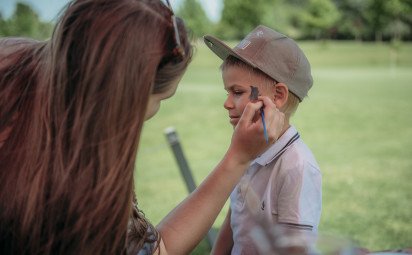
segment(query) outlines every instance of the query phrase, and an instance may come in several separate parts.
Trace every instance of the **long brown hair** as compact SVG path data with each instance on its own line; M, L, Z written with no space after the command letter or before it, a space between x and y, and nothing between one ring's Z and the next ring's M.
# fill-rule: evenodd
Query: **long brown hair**
M24 80L16 71L16 67L0 68L0 74L7 73L9 78L0 78L0 101L9 100L3 92L10 88L11 81L19 85L11 98L17 101L0 111L0 133L12 124L12 130L0 151L0 254L119 254L127 252L135 253L147 242L157 242L159 238L155 230L138 209L133 209L133 173L139 139L150 94L164 91L166 87L183 74L192 56L192 49L182 22L178 20L180 37L186 53L183 58L173 53L175 42L170 10L160 1L138 0L79 0L69 3L58 22L52 37L48 42L31 43L24 51L15 51L9 56L22 56L27 62L15 61L16 66L28 74Z

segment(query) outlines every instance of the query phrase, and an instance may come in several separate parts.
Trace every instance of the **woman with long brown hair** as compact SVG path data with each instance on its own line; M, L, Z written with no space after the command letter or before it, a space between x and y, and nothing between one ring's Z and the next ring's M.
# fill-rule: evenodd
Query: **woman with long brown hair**
M211 226L232 190L252 159L266 148L261 120L253 121L255 113L263 106L270 140L275 141L282 125L283 117L267 97L248 105L234 133L230 147L220 163L194 192L171 212L157 227L153 227L138 208L134 196L133 174L140 135L144 121L156 114L161 101L173 95L179 81L192 57L192 48L182 21L174 16L171 8L158 0L76 0L69 3L59 19L51 39L43 42L26 39L0 39L0 254L185 254L194 248Z

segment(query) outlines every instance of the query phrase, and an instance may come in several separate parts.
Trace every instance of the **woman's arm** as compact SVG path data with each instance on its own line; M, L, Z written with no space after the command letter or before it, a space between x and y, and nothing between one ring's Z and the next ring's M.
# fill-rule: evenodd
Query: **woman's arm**
M221 227L217 238L211 253L213 255L230 255L233 245L233 239L231 225L230 227L231 212L230 207L224 221Z
M265 141L263 131L263 126L261 120L254 122L252 120L255 114L259 114L259 110L264 104L265 120L267 124L269 137L272 142L276 140L280 133L283 125L284 115L278 111L269 98L265 97L258 102L254 103L249 103L246 107L240 120L233 134L231 144L223 159L194 192L193 192L171 212L162 221L157 227L161 237L160 254L188 254L202 239L212 225L233 189L253 159L262 153L269 145Z
M233 188L241 177L236 173L241 169L246 169L249 164L239 164L227 155L215 169L194 192L193 192L181 203L159 224L158 229L167 251L167 254L188 254L202 239L207 231L209 230L218 214L224 205ZM162 250L160 254L164 254Z

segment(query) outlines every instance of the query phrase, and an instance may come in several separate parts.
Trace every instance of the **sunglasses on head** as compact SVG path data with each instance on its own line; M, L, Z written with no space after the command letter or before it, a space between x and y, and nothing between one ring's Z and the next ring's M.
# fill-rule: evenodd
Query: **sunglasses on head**
M175 46L172 53L183 58L185 56L185 52L183 47L181 43L179 32L177 25L176 17L173 10L169 0L166 0L167 6L171 12L172 13L171 17L171 21L173 25L174 31Z

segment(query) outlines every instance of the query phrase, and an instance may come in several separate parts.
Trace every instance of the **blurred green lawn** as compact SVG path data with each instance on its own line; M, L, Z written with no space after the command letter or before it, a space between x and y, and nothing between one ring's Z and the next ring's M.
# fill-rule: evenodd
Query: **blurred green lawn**
M320 229L320 233L330 233L353 239L361 246L374 250L392 249L412 246L412 59L412 44L402 44L396 49L387 44L344 42L299 42L312 64L314 85L307 98L300 106L291 122L298 128L302 137L315 154L323 174L323 208ZM164 135L164 129L172 125L177 129L185 153L193 172L196 182L200 183L219 161L229 144L232 131L223 103L226 94L221 81L219 67L221 61L202 44L198 43L193 62L183 79L174 97L164 102L159 113L145 124L139 151L136 175L136 190L140 206L155 225L188 194ZM214 224L217 229L222 222L227 210L227 204ZM208 254L206 244L202 243L193 254Z

